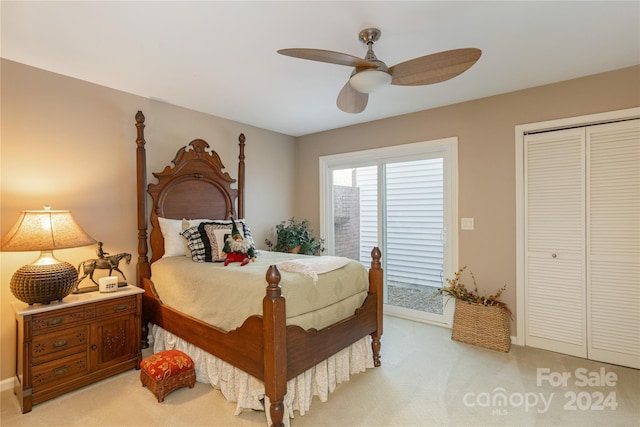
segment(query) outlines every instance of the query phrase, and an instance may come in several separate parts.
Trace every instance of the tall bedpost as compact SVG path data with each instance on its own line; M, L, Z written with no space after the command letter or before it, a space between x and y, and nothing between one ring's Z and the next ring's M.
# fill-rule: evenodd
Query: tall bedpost
M245 143L245 136L242 132L239 136L239 153L238 176L238 207L237 218L245 218L244 213L244 203L245 181L245 157L244 153Z
M147 241L147 218L146 189L147 185L146 178L146 155L145 146L146 142L144 138L145 117L141 111L138 111L135 117L137 131L136 146L137 191L138 235L138 261L136 265L136 286L143 288L143 278L150 278L150 267L147 255L148 250ZM148 348L148 326L143 317L142 322L142 327L141 342L142 348Z
M287 390L287 361L286 338L286 313L285 300L282 295L280 283L281 274L275 265L271 265L267 271L266 278L268 284L263 302L264 369L265 392L270 401L271 427L280 427L284 426L282 421L284 416L284 400Z
M376 294L377 308L377 330L371 334L374 366L378 367L381 365L380 358L380 353L381 343L380 339L383 332L383 270L381 267L381 250L377 247L373 247L371 254L372 258L371 267L369 271L369 292L372 294Z

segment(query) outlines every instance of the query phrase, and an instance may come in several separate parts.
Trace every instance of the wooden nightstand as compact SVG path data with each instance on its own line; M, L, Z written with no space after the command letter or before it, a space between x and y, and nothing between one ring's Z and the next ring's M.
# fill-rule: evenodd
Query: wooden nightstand
M143 289L129 285L110 293L71 294L58 303L31 306L17 301L12 303L15 312L17 341L16 356L16 373L14 391L19 400L23 413L31 411L32 406L97 381L139 366L141 359L140 337L141 333L141 296Z

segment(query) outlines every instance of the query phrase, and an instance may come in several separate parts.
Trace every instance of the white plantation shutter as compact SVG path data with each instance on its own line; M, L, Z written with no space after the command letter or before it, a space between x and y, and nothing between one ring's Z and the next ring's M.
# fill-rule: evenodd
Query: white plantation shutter
M588 171L587 197L588 207L587 211L588 231L587 280L589 316L588 327L590 337L588 350L589 358L602 361L640 368L640 121L635 120L587 128L587 156Z
M526 296L526 341L528 345L582 357L586 356L586 319L584 252L585 233L584 212L584 129L571 129L526 136L525 141L526 170L525 181L526 248L527 252L525 264Z

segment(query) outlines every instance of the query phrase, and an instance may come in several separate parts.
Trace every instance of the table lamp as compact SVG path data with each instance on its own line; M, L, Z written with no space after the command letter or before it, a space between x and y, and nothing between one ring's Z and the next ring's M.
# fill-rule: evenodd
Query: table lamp
M78 247L90 245L96 242L76 223L69 210L51 210L49 206L45 206L44 210L23 210L18 220L8 233L2 237L0 244L0 250L9 252L28 251L41 251L39 258L17 270L13 275L10 282L10 290L16 298L30 305L37 303L47 304L56 300L61 300L75 289L78 273L75 267L69 263L58 259L53 254L53 250Z

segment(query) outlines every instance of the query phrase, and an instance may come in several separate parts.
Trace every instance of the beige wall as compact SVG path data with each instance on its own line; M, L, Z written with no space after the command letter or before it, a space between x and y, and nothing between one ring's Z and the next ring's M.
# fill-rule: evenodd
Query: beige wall
M21 209L40 209L47 203L54 209L70 209L78 222L93 238L103 241L108 252L128 252L133 254L133 261L124 271L130 281L135 280L135 262L137 258L137 236L135 170L135 144L136 134L134 116L137 110L142 110L146 117L146 133L149 182L155 182L150 173L160 171L173 159L178 148L197 138L205 139L217 151L231 176L237 177L238 134L242 132L246 135L246 174L247 182L246 215L259 248L274 225L293 214L294 138L246 125L36 69L3 59L1 63L1 102L0 197L1 229L3 236L17 219ZM9 289L10 276L21 266L36 259L38 252L1 253L0 320L1 331L0 348L1 365L0 380L14 375L15 329L10 301L15 300ZM82 260L95 257L95 247L56 251L56 256L76 266Z
M295 197L297 217L307 218L319 229L319 156L450 137L458 136L459 203L458 216L475 218L475 230L469 231L459 230L459 263L474 272L480 290L490 294L506 283L508 287L503 296L516 316L515 280L516 272L515 125L636 107L640 105L640 66L615 71L420 112L368 123L314 134L298 138L296 149L296 174L306 179L297 181ZM383 102L380 98L370 102Z

